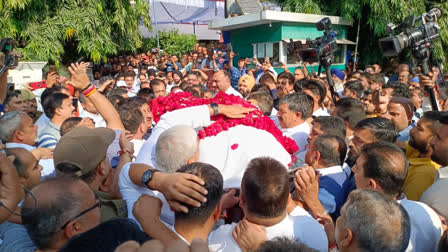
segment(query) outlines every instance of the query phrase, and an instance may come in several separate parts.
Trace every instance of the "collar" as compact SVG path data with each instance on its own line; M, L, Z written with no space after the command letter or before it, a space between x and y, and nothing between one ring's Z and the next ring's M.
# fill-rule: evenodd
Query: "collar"
M311 128L307 122L305 120L304 122L296 126L289 128L282 128L282 131L285 132L290 132L303 131L303 129L307 129L309 130Z
M332 166L332 167L316 169L322 176L330 175L333 174L343 172L342 167L340 166Z
M448 178L448 166L447 166L440 168L437 172L437 179Z
M22 148L28 150L26 151L30 151L34 149L35 149L35 147L25 144L21 143L9 142L5 144L6 146L6 148Z
M189 245L191 244L182 236L176 231L174 226L173 225L169 225L169 227L182 241Z
M49 126L55 130L60 131L60 126L59 126L55 124L50 121L49 120L48 126Z

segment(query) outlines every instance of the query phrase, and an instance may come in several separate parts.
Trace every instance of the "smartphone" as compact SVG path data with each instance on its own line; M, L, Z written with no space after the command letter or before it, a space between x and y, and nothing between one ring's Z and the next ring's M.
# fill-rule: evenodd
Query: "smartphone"
M282 63L278 62L273 62L272 66L275 67L281 67L282 65Z
M252 64L247 64L246 67L248 69L256 69L257 68L256 64L250 63Z
M28 85L34 90L41 89L41 88L45 88L47 87L46 82L47 81L42 81L38 82L33 82Z

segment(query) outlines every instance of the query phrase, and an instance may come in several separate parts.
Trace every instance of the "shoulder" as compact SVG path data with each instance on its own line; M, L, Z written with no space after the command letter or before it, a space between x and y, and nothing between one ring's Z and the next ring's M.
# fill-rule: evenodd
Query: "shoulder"
M308 215L300 215L298 216L290 216L293 222L294 226L294 235L295 239L301 241L312 248L316 249L320 251L327 251L328 246L328 242L326 234L322 226L312 217Z
M239 247L234 239L233 240L232 232L234 228L237 224L235 223L223 225L211 232L208 237L208 242L209 246L213 247L215 252L216 251L239 251Z

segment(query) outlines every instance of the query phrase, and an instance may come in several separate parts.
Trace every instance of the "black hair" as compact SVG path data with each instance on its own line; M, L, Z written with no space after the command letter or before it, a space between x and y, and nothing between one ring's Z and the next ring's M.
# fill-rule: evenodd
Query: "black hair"
M397 196L401 194L407 174L408 162L405 155L402 150L392 143L380 141L367 144L362 147L360 156L364 156L366 161L364 164L363 170L365 177L373 179L378 182L379 185L385 194L391 196ZM404 167L397 167L397 162L391 161L391 157L399 158L402 159Z
M223 193L223 178L219 170L212 165L198 162L193 163L185 165L176 171L182 173L187 173L195 175L201 178L205 182L204 187L208 192L206 196L207 201L203 203L202 202L200 207L188 206L188 213L179 212L175 212L175 221L192 222L197 224L201 224L205 222L210 216L220 201Z
M298 85L295 86L299 87L299 84L302 90L305 89L306 89L310 90L313 94L314 95L319 95L320 97L318 102L320 106L324 100L326 96L326 89L323 85L318 82L314 80L310 80L305 79L298 81Z
M281 214L285 212L289 194L289 178L287 170L281 163L274 159L266 157L259 158L251 159L243 176L241 186L244 199L246 202L248 211L255 216L262 218L272 218L280 216Z
M113 251L124 242L131 241L135 241L142 244L150 239L145 232L141 231L138 225L131 219L118 218L118 219L109 220L85 232L71 238L59 252L76 252L81 251L86 252L109 251Z
M277 80L280 79L285 78L283 79L288 79L288 84L290 85L294 85L294 81L295 81L294 75L288 72L283 72L278 75Z
M61 93L63 89L68 90L66 87L62 86L57 86L55 85L50 88L46 88L42 93L41 96L41 104L43 104L44 103L46 98L50 95L54 93Z
M410 98L410 94L408 86L407 86L404 84L397 81L390 81L386 84L382 86L383 89L389 88L393 89L392 97L399 97Z
M134 106L134 104L130 102L129 101L128 103L129 99L126 99L118 105L118 109L117 110L119 114L121 120L126 130L130 131L133 134L135 134L140 125L144 122L144 117L141 111L140 112L140 107Z
M322 164L328 167L339 165L343 165L347 152L347 146L343 138L338 137L340 136L323 134L317 137L314 141L314 150L320 152L321 160Z
M374 118L367 118L363 120L362 120L355 126L355 130L358 129L368 129L372 131L377 141L383 141L393 143L397 140L398 132L396 126L389 120L385 118L377 117Z
M5 99L3 104L7 105L12 99L17 97L22 94L19 92L21 91L15 90L7 92Z
M354 92L357 97L360 98L361 98L363 94L363 90L364 90L362 85L360 81L358 80L353 80L355 81L350 81L345 84L345 88L346 88L352 92Z
M365 108L364 104L360 101L354 98L350 98L346 97L335 102L335 104L337 115L345 121L347 121L350 128L353 129L359 121L363 120L366 117Z
M343 119L339 117L333 116L320 116L316 118L312 121L313 125L317 123L319 124L320 128L324 133L325 134L335 135L340 137L345 140L346 134L346 127Z
M286 237L277 237L271 240L268 240L261 244L259 248L255 251L258 252L292 252L290 251L299 252L317 252L319 251L309 247L303 243L290 239Z
M62 93L53 93L46 98L43 103L43 108L46 116L51 119L55 116L55 113L56 109L61 107L64 100L71 98L67 95Z

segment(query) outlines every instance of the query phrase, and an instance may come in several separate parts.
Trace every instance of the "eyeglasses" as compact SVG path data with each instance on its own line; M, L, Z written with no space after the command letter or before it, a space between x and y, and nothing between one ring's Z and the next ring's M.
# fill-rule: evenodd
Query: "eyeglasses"
M59 229L64 230L69 223L82 216L95 209L96 208L101 206L101 203L98 199L97 202L91 207L83 211L74 217L68 220L68 221Z

